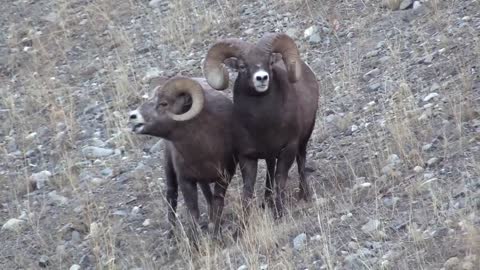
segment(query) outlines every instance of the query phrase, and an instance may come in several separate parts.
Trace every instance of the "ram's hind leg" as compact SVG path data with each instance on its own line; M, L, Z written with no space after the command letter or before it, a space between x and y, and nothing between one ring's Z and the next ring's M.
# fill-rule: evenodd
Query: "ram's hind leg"
M297 166L299 177L299 191L298 198L307 201L311 200L311 188L308 182L306 175L306 151L308 140L303 143L300 146L297 153L296 158Z
M209 222L214 219L212 206L213 200L213 194L211 190L210 185L205 183L199 183L199 185L206 200L208 209L208 218ZM207 227L203 225L202 224L202 229L204 229Z

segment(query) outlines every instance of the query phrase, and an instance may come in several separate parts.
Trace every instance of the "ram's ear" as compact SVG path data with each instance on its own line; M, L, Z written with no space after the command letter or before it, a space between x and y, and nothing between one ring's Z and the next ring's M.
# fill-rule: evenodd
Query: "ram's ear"
M272 53L270 57L270 64L273 65L277 63L278 62L282 61L282 55L279 53Z
M230 68L236 70L238 69L238 59L233 57L226 59L224 62L225 65Z

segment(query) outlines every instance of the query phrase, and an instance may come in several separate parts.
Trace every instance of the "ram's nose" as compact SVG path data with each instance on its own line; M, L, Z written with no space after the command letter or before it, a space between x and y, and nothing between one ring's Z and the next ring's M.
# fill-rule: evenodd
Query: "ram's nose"
M136 120L140 117L138 116L139 114L138 110L134 110L129 113L129 117L130 121L135 120Z
M132 125L132 131L136 133L142 133L144 130L144 126L145 122L142 115L141 114L138 110L134 110L129 113L129 121Z

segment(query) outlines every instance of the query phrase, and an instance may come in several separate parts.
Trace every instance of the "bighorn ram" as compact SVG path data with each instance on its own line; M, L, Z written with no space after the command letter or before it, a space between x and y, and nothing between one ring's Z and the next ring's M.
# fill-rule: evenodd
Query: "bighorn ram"
M214 237L218 234L226 190L231 179L235 172L237 159L235 158L232 139L232 120L233 106L232 101L225 96L210 88L203 78L189 78L178 76L167 81L162 87L158 85L154 98L140 105L138 109L130 113L130 120L133 124L133 131L138 134L145 134L160 137L166 140L164 167L166 175L167 189L167 200L170 205L168 213L168 218L173 228L175 224L175 216L179 185L181 189L193 224L197 226L199 215L197 188L198 182L209 204L209 213L210 225L214 225ZM208 183L215 183L213 197Z
M244 183L243 196L244 208L248 214L249 204L253 195L256 178L258 159L266 159L267 171L265 197L266 202L273 206L272 191L275 182L276 186L275 208L277 217L282 216L286 183L288 172L296 157L300 182L300 197L308 201L311 191L305 175L306 151L308 142L314 127L316 114L318 108L319 88L314 72L301 60L298 49L294 41L287 34L266 34L255 45L239 39L232 38L217 41L208 51L203 68L204 74L210 86L218 90L227 89L229 82L228 72L224 66L224 61L229 60L232 67L232 58L237 59L233 62L238 74L234 87L234 109L233 116L235 149L238 153L240 166ZM276 61L277 54L281 55L283 61Z

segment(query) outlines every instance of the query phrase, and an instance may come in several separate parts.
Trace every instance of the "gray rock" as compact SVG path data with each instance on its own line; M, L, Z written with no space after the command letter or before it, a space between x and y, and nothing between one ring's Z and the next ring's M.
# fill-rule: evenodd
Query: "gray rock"
M165 5L163 0L151 0L148 5L152 8L159 8L164 5Z
M49 182L52 175L50 171L45 170L40 172L32 174L31 178L32 180L35 184L37 189L41 189L45 187Z
M415 1L413 4L413 9L416 10L420 8L421 6L422 8L422 4L418 1Z
M304 33L304 38L308 39L311 36L315 33L319 33L317 32L319 31L317 26L311 26L305 30Z
M368 90L372 92L375 91L379 90L381 88L381 84L379 83L373 83L368 86Z
M309 40L309 42L314 44L319 43L321 42L321 38L319 34L317 33L315 33L311 35L308 40Z
M405 9L413 7L413 0L403 0L400 4L399 8L402 10L406 10Z
M380 70L378 68L374 68L376 69L371 70L363 75L362 77L365 81L369 81L371 79L376 77L380 74Z
M413 171L416 173L422 173L424 170L424 168L420 166L415 166L417 167L414 167Z
M429 94L423 98L423 101L426 102L430 101L430 100L435 98L439 96L439 94L435 92Z
M295 250L302 250L305 246L307 238L307 235L305 233L301 233L293 239L293 246Z
M109 168L106 168L104 169L100 172L103 177L109 178L113 176L113 169Z
M87 146L82 149L82 153L88 158L92 159L106 157L114 154L115 152L113 149L97 147L93 146Z
M241 265L241 266L236 269L238 270L248 270L248 267L245 265Z
M251 28L248 29L243 32L247 35L252 35L255 31L255 29Z
M361 229L364 233L370 234L374 232L380 227L381 223L379 220L374 219L370 219L367 223L362 226Z
M373 50L371 51L367 53L366 52L365 58L369 58L377 56L380 54L380 50Z
M40 258L38 263L40 267L45 268L49 266L50 264L49 258L45 255L42 255Z
M451 270L458 269L458 267L460 263L460 259L457 257L450 257L444 264L444 268L447 270Z
M160 69L156 67L153 67L146 71L145 75L142 79L143 82L148 83L154 78L159 77L163 74L162 73Z
M1 230L4 231L9 231L18 232L22 230L25 223L25 221L20 219L12 218L13 219L9 219L6 223L5 222L2 226Z
M386 207L392 207L396 205L400 199L397 197L388 197L384 198L383 202Z
M429 151L432 147L433 145L429 143L429 144L424 145L422 148L423 151Z
M51 191L53 192L48 193L48 197L55 203L62 205L67 203L68 201L69 200L65 197L61 195L57 194L57 192L55 191Z
M60 18L59 14L56 12L53 11L48 14L44 16L41 17L42 20L47 21L54 24L58 23L58 22Z
M81 268L81 266L77 264L73 264L69 269L70 270L80 270Z
M436 157L432 157L434 158L430 158L427 162L427 165L430 167L436 165L440 160L440 159Z
M75 230L73 230L72 233L71 237L71 241L74 243L81 243L81 236L79 232Z
M389 156L387 160L388 163L393 165L397 165L401 163L401 159L396 154L393 154L389 155Z

